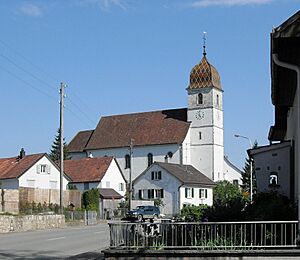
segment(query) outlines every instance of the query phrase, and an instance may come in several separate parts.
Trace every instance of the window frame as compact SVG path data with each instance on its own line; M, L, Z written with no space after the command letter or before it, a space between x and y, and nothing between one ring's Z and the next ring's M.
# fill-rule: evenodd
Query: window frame
M131 159L129 154L126 154L124 158L125 158L125 169L130 169L131 167Z

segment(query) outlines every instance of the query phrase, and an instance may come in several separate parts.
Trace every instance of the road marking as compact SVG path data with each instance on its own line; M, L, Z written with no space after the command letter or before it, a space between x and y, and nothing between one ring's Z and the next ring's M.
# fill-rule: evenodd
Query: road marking
M107 233L106 231L97 231L99 232L94 232L94 234Z
M64 239L66 237L59 237L55 238L47 239L48 241L57 240Z

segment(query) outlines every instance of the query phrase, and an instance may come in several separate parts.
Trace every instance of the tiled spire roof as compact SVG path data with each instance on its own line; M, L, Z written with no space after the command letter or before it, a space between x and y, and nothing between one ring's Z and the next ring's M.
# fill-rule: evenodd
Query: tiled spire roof
M220 89L221 89L220 78L219 74L215 68L214 67L214 66L209 63L206 57L206 55L204 55L200 63L195 66L192 70L190 74L190 83L188 89L196 89L210 87L214 87Z

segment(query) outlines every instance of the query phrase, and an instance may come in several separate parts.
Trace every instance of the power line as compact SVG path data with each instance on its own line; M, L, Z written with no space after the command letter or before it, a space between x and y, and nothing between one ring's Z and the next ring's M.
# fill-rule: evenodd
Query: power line
M29 75L42 83L47 86L52 90L56 89L48 83L45 81L36 76L32 73L26 70L20 66L12 60L6 56L2 54L0 54L1 58L2 57L18 68Z
M26 57L18 51L14 49L2 40L0 38L0 43L12 52L18 55L19 56L29 64L33 67L40 71L46 75L50 78L56 83L57 82L59 82L59 80L57 79L52 75L36 65Z
M25 84L41 93L51 99L57 100L57 98L55 98L47 93L48 92L45 92L31 84L15 74L8 70L2 66L0 64L0 68L9 74Z

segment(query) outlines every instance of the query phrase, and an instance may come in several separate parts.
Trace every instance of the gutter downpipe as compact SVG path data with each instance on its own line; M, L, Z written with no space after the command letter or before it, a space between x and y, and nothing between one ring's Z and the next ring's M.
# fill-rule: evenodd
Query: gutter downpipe
M296 144L297 150L297 154L299 157L300 151L300 137L299 133L300 129L300 67L295 65L280 61L278 57L278 54L272 54L272 58L275 64L281 67L289 69L295 71L297 74L297 99L298 103L297 112L297 132L296 130L297 136L297 140ZM298 232L296 242L297 246L300 246L300 164L299 160L300 158L295 158L297 163L296 169L297 169L298 180L297 185L298 208Z

